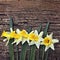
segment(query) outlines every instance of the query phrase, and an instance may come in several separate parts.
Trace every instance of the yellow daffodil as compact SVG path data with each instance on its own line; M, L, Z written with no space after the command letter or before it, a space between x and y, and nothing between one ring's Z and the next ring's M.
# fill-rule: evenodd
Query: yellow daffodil
M3 30L1 37L9 37L10 36L8 32L4 31Z
M28 32L26 30L22 30L20 33L22 37L22 44L23 44L27 41L29 44Z
M10 39L10 35L9 32L6 32L4 31L2 33L1 37L5 37L5 39L3 40L4 42L7 41L6 45L7 45ZM7 40L8 40L8 41Z
M4 31L2 33L1 37L5 37L5 39L3 40L4 42L7 41L6 46L9 43L9 40L10 40L10 35L9 32L6 32ZM7 40L8 40L8 41Z
M41 31L39 35L37 30L33 30L35 31L30 32L29 36L29 40L32 41L28 44L30 45L34 45L35 44L38 49L40 45L40 42L44 39L42 38L43 32L42 33Z
M27 41L29 44L28 33L27 34L26 30L19 31L21 30L17 29L16 32L16 34L14 42L12 44L16 43L17 46L21 41L22 43L23 44Z
M50 48L54 50L54 43L56 43L60 41L57 39L53 39L52 37L53 33L51 33L51 34L46 36L41 43L42 44L46 46L45 49L45 51L48 51L46 50Z
M7 32L3 31L2 35L1 36L1 37L5 37L9 39L12 38L14 38L15 34L15 31Z
M14 32L12 29L11 27L10 30L12 32L5 32L4 30L1 36L2 37L7 37L2 41L7 41L6 46L8 44L10 39L13 38L14 38L15 34L15 30Z
M14 38L14 42L12 44L16 43L17 46L22 40L22 37L20 33L21 32L18 28L16 31L16 33Z
M11 31L13 32L10 32L10 38L14 38L16 34L15 31Z

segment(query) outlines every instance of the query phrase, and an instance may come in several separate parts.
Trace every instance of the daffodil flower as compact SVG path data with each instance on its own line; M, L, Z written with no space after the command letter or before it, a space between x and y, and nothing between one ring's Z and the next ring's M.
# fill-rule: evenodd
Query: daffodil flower
M22 37L20 33L21 32L18 28L16 31L16 33L14 38L14 42L12 44L16 43L17 46L22 40Z
M25 42L29 43L28 32L26 30L22 30L20 33L22 37L22 44L26 43Z
M13 38L14 38L15 34L15 30L14 32L12 29L11 27L10 30L12 32L5 32L4 30L1 36L1 37L5 37L6 38L2 41L7 41L6 45L8 45L10 39Z
M19 31L21 30L17 29L16 32L16 34L14 42L12 44L16 43L17 46L21 41L22 43L23 44L27 41L29 43L28 35L28 31L27 33L26 30Z
M44 31L40 32L40 33L39 35L37 30L33 30L35 31L30 32L29 36L29 40L32 41L28 44L30 45L34 45L34 43L39 50L40 42L44 39L42 38L43 32Z
M9 32L3 31L3 32L2 34L1 37L5 37L5 39L3 40L5 42L6 40L7 42L6 45L7 45L10 39L10 35ZM8 41L7 40L8 40Z
M1 37L9 37L9 33L5 31L3 31Z
M45 51L46 51L50 48L54 50L55 50L54 47L54 43L58 43L60 41L57 39L53 39L52 37L53 33L51 33L51 34L46 36L41 43L41 44L47 46L45 47Z

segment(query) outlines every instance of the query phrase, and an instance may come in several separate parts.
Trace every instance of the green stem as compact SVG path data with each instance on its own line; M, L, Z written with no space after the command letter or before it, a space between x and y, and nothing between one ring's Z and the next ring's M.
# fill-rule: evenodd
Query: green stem
M28 44L26 43L22 45L21 53L20 56L20 60L25 60L27 48L28 46Z
M38 35L39 34L42 28L42 25L41 22L37 30L38 31Z
M45 48L46 47L42 46L42 60L44 60Z
M31 52L30 50L29 60L35 60L35 56L36 46L34 45L32 46L31 47Z
M10 60L14 60L14 52L13 45L11 44L13 41L13 40L12 38L9 42L9 50Z
M19 57L19 46L17 44L16 49L16 60L17 60L21 59Z
M49 26L49 21L46 25L46 26L44 30L43 37L46 37Z
M10 60L14 60L14 51L12 43L14 40L15 39L10 39L8 46L9 44L9 50ZM10 28L13 28L13 21L11 17L10 18Z
M48 55L49 49L46 53L45 51L45 58L43 59L48 60Z

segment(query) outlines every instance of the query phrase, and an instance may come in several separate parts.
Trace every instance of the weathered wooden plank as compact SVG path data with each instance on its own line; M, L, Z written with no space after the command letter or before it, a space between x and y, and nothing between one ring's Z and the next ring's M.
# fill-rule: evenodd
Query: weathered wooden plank
M37 29L37 27L38 27L40 23L42 23L43 29L44 29L47 22L49 21L51 23L50 26L49 30L48 31L49 33L53 32L54 34L54 38L56 38L60 39L60 0L18 0L20 1L16 0L11 1L13 0L0 0L0 36L2 31L3 30L9 30L9 16L13 16L14 24L14 29L18 28L22 29L26 29L28 24L30 27L31 25L32 29ZM0 53L1 51L0 56L0 60L4 60L1 58L5 58L3 59L8 60L9 57L8 54L9 56L8 51L8 47L5 46L5 43L2 42L2 38L0 37L1 41L0 46ZM49 58L49 60L60 60L60 56L59 58L60 54L60 41L59 43L55 45L56 50L55 51L50 53ZM37 54L36 59L38 60L38 56L39 57ZM37 50L36 54L38 52Z

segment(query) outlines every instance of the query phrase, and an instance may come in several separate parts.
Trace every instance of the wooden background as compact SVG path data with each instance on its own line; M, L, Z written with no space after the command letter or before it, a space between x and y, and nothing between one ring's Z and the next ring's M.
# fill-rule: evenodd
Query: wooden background
M9 16L12 16L14 21L14 28L17 29L15 28L23 29L27 29L27 26L31 26L33 29L37 29L40 23L42 23L43 28L43 30L45 26L48 21L50 22L50 27L48 31L49 33L52 32L54 33L54 38L58 38L60 41L60 0L0 0L0 36L2 32L4 30L9 30ZM8 46L5 46L5 43L1 40L4 40L0 37L0 60L10 60L8 59L9 57L8 50ZM55 51L51 51L49 55L49 59L47 60L60 60L60 42L57 44L55 44ZM38 55L36 55L36 60L38 60Z

